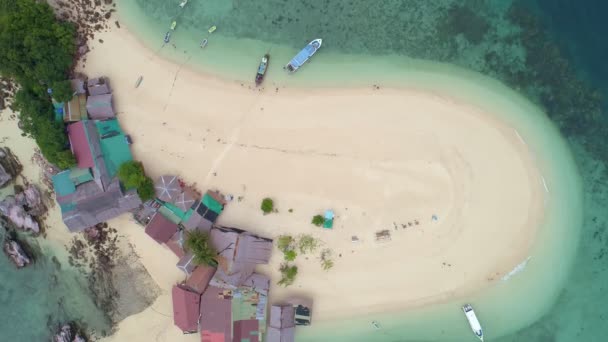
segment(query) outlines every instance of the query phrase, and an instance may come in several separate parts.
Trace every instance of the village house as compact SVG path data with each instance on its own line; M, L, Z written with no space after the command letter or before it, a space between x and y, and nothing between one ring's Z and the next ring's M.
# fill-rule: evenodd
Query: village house
M57 201L60 206L63 220L70 231L75 232L80 231L138 208L141 204L141 200L134 189L126 190L122 188L117 176L118 169L121 164L133 159L129 146L126 141L124 133L116 120L100 121L82 120L68 125L68 136L72 152L78 165L74 168L63 171L52 177Z
M93 95L88 97L86 103L86 109L90 118L96 120L101 120L110 119L115 117L113 106L113 94L103 94L101 95Z
M80 79L74 79L70 81L71 85L74 92L71 100L63 104L63 122L74 122L82 120L87 118L86 103L86 91L84 87L84 81Z
M107 94L111 93L111 90L109 86L109 80L105 77L99 77L97 78L93 78L88 80L87 83L87 88L90 96L93 96Z
M223 289L212 286L209 286L203 294L200 303L200 313L201 311L200 328L201 342L232 342L232 296L224 294Z
M294 319L295 315L295 308L291 305L287 304L285 305L273 305L270 310L269 324L266 341L269 342L293 342L295 338L295 323Z
M172 289L172 295L174 319L174 324L178 327L185 333L198 333L198 324L200 316L200 305L201 299L200 295L187 289L179 285L174 285Z

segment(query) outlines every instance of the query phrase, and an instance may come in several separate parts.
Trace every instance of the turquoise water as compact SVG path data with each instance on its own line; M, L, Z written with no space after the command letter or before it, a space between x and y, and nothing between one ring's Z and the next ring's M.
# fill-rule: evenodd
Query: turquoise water
M69 321L75 321L91 330L99 333L108 332L111 327L109 319L102 311L96 308L91 298L86 279L76 270L68 265L66 253L62 251L64 246L58 246L40 239L22 237L29 243L38 256L34 265L18 271L2 254L0 258L0 309L3 315L0 321L1 341L48 341L51 335L59 325Z
M183 65L244 82L251 82L261 55L270 50L272 56L266 86L368 86L375 84L422 88L472 102L497 114L516 128L531 148L548 185L547 216L525 270L512 278L470 298L409 312L370 316L360 313L362 318L322 324L298 331L298 341L474 341L459 308L463 301L473 302L481 318L489 340L512 341L602 341L605 330L603 305L592 305L593 301L605 302L605 290L597 281L600 276L606 277L602 263L606 215L601 209L606 197L604 158L608 158L601 133L606 124L601 114L601 104L581 77L582 73L571 65L561 46L553 43L551 32L544 32L536 13L543 13L541 7L521 7L532 2L490 1L337 1L190 1L186 11L180 11L176 1L119 1L120 20L147 45L163 56ZM281 68L307 41L320 37L325 41L322 50L295 75L286 75ZM162 37L173 19L179 22L170 45L162 46ZM218 25L205 51L197 47L210 25ZM371 330L370 319L382 321L382 331Z

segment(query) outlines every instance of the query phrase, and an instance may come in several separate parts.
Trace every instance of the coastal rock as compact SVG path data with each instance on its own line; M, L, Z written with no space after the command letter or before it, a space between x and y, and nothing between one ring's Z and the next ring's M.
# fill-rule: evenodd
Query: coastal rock
M40 227L35 217L44 213L46 209L43 204L40 193L36 187L32 186L28 186L24 191L14 196L7 196L4 200L0 201L0 214L4 216L19 229L29 230L35 233L40 233Z
M22 166L16 157L12 153L9 148L0 147L0 188L4 187L22 171Z
M56 334L53 341L56 342L86 342L86 340L77 333L74 330L70 324L66 324L61 327L60 331Z
M32 262L20 244L15 240L7 238L4 242L3 249L5 253L11 260L17 268L22 268L29 265Z
M36 186L29 185L21 192L15 195L16 200L18 204L27 209L27 213L32 216L38 216L43 215L46 211L46 207L43 202L41 194L39 190Z

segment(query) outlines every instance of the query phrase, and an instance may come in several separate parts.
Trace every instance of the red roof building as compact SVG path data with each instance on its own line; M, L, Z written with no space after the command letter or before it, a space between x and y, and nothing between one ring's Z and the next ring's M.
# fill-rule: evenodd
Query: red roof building
M91 150L87 136L86 129L83 122L79 121L68 126L68 137L70 142L71 148L77 162L78 167L84 169L91 168L95 167Z
M245 341L250 342L259 342L260 333L259 330L259 324L258 320L254 319L247 320L239 320L234 322L233 329L233 342L241 342Z
M225 298L222 294L223 290L213 286L209 286L202 296L200 304L201 320L200 319L201 331L201 342L232 342L232 307L231 298Z
M185 283L185 286L193 291L198 293L203 294L207 288L216 271L215 267L204 265L198 265L194 270L190 276Z
M168 242L174 235L178 231L178 226L163 216L161 213L157 212L152 218L148 224L145 229L146 234L147 234L160 244Z
M198 332L198 323L200 315L200 305L201 299L199 294L190 291L178 285L174 285L172 291L173 308L174 318L174 324L178 327L185 333L194 333Z

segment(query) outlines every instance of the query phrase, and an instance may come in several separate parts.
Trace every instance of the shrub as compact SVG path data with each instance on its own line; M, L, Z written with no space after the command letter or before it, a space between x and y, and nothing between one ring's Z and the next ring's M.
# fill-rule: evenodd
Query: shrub
M202 264L211 266L216 267L218 263L216 259L217 253L211 245L209 235L199 230L195 230L188 233L184 245L186 250L190 252L194 255L194 263L198 265Z
M284 253L284 259L287 261L294 261L296 259L297 255L296 251L292 250L289 250Z
M300 252L300 253L305 254L309 252L313 252L317 249L318 245L318 242L313 236L309 235L302 235L299 240L298 245Z
M325 220L323 216L321 215L315 215L312 219L312 224L318 226L322 226L324 224Z
M135 161L130 161L122 164L121 165L118 170L118 178L126 189L136 189L142 201L146 201L155 197L155 190L153 181L147 176L145 174L142 163Z
M72 99L74 93L72 89L71 82L68 80L56 82L51 85L52 91L52 96L56 101L61 102L66 102Z
M332 255L332 253L330 249L324 249L321 253L321 265L324 270L328 270L332 268L334 264L333 260L331 259Z
M265 215L271 213L274 209L274 203L272 199L268 198L264 198L262 201L261 205L261 209Z
M278 237L277 241L277 245L278 249L285 253L290 250L294 249L293 245L295 241L292 236L286 235L282 235Z
M293 284L297 275L298 270L297 266L293 265L289 265L288 263L283 263L280 268L281 276L281 278L277 285L280 285L286 287Z

